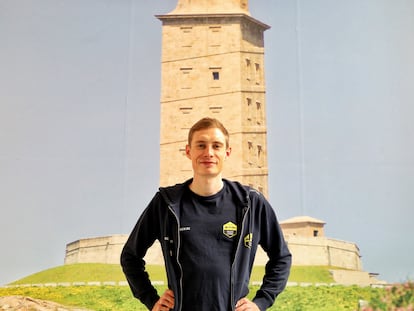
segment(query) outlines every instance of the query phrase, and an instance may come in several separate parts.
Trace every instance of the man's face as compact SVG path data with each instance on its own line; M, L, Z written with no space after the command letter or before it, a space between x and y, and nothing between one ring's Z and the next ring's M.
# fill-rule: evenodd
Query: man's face
M220 175L223 169L223 164L225 160L231 153L231 148L226 147L226 140L222 131L217 128L209 128L194 132L192 139L191 144L186 146L186 155L190 160L191 158L194 175L209 177L214 177Z

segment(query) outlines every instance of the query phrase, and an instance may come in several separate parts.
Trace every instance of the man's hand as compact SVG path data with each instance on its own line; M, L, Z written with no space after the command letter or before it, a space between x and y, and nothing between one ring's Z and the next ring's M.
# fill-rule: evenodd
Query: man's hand
M152 311L168 311L174 307L175 301L173 290L167 289L157 302L155 304L152 309Z
M235 311L260 311L260 310L257 305L253 302L246 298L242 298L237 302Z

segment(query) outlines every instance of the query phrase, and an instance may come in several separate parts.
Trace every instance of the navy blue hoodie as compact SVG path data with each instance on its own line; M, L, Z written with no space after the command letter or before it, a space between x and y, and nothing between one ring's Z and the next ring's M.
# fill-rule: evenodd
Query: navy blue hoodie
M258 192L250 187L244 186L237 182L230 181L223 179L238 201L236 204L240 210L237 227L241 229L231 272L231 285L230 300L234 310L236 302L247 295L250 276L257 248L259 244L267 254L269 259L266 265L262 284L253 300L258 306L260 310L264 311L273 304L276 297L285 288L289 275L291 263L291 255L286 244L276 216L274 211L266 199ZM125 245L121 255L121 264L133 294L137 298L151 310L160 297L152 284L146 271L144 257L148 249L156 239L160 241L165 263L168 281L168 286L175 294L175 304L174 311L181 311L182 295L182 271L179 260L180 238L180 229L179 211L181 197L192 181L191 179L184 183L164 188L160 188L140 217Z

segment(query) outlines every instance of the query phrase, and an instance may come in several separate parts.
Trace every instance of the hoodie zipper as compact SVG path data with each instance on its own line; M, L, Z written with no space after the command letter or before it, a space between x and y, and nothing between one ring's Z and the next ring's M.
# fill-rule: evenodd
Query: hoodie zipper
M239 252L240 245L241 243L240 242L242 238L242 233L244 232L245 222L246 216L250 208L250 198L248 194L247 196L247 205L243 209L242 226L238 242L236 249L235 255L231 268L231 285L230 283L231 289L231 306L232 310L235 310L234 291L234 265L236 261L236 258Z
M176 220L177 224L177 239L176 256L176 260L178 265L180 269L179 290L180 288L180 304L178 310L179 311L181 311L182 307L183 296L182 277L183 273L182 271L182 267L179 260L180 244L181 243L179 227L180 227L180 223L178 217L173 209L170 204L168 204L168 208L174 216ZM171 252L170 255L171 256L172 256Z

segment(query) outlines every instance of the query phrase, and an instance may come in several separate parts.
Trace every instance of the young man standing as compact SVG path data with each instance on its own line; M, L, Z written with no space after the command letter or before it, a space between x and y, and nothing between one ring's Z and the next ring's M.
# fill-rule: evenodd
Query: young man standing
M264 310L272 305L276 297L286 286L291 264L291 255L285 242L275 214L269 203L260 193L249 187L222 178L223 165L231 153L228 131L217 119L203 118L190 128L186 150L186 155L192 162L193 178L183 183L159 189L139 219L124 247L121 257L121 265L134 295L152 311L164 310L185 311L231 311ZM165 262L169 288L160 297L151 283L145 268L144 255L156 239L160 241ZM247 297L249 280L258 244L264 249L269 258L266 267L262 285L251 302Z

